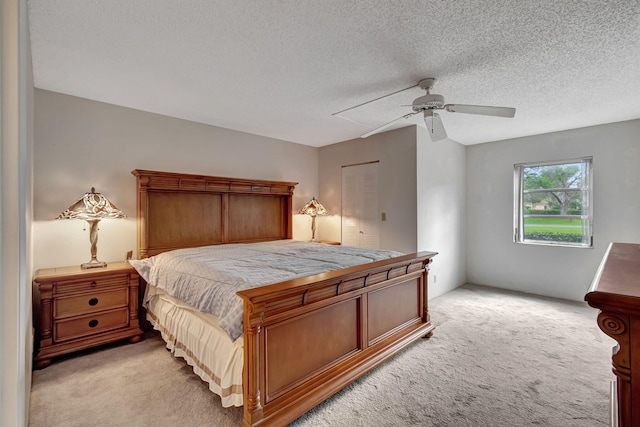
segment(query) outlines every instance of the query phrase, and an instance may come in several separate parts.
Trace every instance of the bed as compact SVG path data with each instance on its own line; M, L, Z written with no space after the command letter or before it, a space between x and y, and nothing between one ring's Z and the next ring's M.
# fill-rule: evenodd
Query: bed
M392 254L329 271L311 269L308 275L302 269L283 281L276 272L272 282L234 292L240 305L241 329L236 338L225 326L227 316L216 317L175 296L153 278L146 285L144 302L148 320L161 334L174 354L184 358L221 399L223 406L244 406L244 425L286 425L414 341L431 335L434 329L428 313L427 273L434 251L412 254ZM351 255L333 251L350 251L348 247L293 241L292 234L294 182L241 179L141 170L134 170L137 190L137 229L138 261L131 262L145 278L161 258L180 256L200 258L213 251L233 253L246 248L246 267L239 274L252 278L249 264L258 264L264 247L274 247L279 256L314 251L309 257L332 263L336 257L347 258ZM172 262L195 277L181 258Z

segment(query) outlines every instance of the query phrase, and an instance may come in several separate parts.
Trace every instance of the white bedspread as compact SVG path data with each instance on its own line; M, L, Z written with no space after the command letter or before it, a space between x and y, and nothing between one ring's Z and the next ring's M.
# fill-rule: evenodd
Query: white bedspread
M336 245L328 245L290 240L245 244L228 244L176 250L141 260L130 260L130 262L147 282L205 313L209 313L219 318L219 325L234 341L243 333L242 320L243 310L242 299L235 293L242 290L367 263L402 255L398 252L385 250L360 248Z

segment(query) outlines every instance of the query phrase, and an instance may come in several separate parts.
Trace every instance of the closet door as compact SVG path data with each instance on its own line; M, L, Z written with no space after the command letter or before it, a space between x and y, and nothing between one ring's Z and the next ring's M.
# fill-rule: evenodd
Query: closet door
M380 248L378 195L379 191L378 180L378 162L369 163L342 167L342 244L352 246L371 248Z

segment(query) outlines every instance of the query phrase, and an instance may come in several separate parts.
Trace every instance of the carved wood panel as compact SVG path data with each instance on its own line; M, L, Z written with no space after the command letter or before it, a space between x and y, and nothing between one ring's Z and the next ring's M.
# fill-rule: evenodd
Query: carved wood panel
M359 298L354 298L309 313L305 315L264 327L266 403L280 395L320 370L325 369L360 349L360 332Z

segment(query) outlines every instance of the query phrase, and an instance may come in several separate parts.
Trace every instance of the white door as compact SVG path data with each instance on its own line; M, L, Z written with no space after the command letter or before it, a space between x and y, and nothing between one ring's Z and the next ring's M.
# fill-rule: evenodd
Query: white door
M379 190L378 181L378 162L357 165L343 166L342 171L342 244L352 246L371 248L380 248L378 194Z

